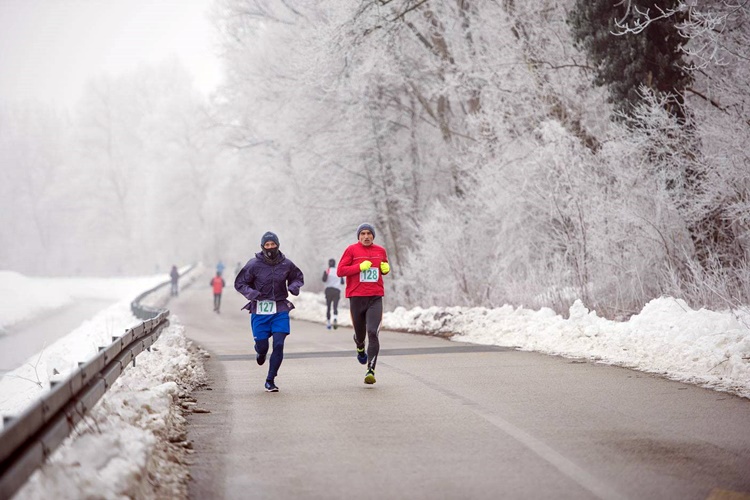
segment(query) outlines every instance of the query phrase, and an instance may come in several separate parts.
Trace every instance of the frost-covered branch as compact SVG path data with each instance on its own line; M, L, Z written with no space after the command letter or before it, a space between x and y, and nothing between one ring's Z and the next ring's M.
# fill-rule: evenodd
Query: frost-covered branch
M657 5L655 7L658 12L658 15L652 15L650 8L642 9L638 6L632 6L632 0L623 0L614 6L619 6L625 4L625 13L621 19L616 19L615 24L617 30L610 32L614 35L620 36L628 34L639 34L645 30L648 26L654 22L672 17L676 14L690 9L683 1L675 8L665 10L661 6Z

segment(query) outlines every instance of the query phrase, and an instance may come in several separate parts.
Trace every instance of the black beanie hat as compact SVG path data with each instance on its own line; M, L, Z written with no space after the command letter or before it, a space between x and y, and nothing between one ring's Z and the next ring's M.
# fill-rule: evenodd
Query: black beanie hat
M335 267L335 259L331 258L328 262L329 267Z
M261 247L264 247L265 243L269 241L272 241L276 243L277 247L279 247L280 246L278 237L275 233L268 231L262 236L261 241Z
M359 236L362 230L367 229L372 233L373 237L374 238L376 234L373 226L369 223L363 223L358 226L357 231L357 238L359 238Z

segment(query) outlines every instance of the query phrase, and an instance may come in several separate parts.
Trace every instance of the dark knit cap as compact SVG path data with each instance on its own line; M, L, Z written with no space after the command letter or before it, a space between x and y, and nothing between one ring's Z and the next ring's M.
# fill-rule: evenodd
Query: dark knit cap
M268 231L262 236L261 241L261 247L264 247L265 243L269 241L272 241L276 243L277 247L280 246L278 237L275 233Z
M374 238L376 234L373 226L369 223L363 223L358 226L357 231L357 238L359 238L359 236L362 230L367 229L372 233L373 237Z

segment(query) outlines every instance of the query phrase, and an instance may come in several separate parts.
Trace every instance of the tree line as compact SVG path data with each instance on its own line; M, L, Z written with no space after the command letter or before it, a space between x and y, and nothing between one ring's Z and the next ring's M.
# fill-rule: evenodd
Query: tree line
M224 86L208 101L196 98L182 77L142 78L91 89L81 113L46 131L29 122L29 128L44 138L44 155L21 153L39 141L22 134L14 138L0 114L0 143L16 164L34 165L38 173L6 189L14 201L15 221L4 221L63 269L78 260L112 262L146 265L142 255L189 253L207 259L249 257L264 229L276 229L286 250L312 275L354 238L354 228L365 219L373 223L394 264L387 306L441 305L550 307L562 313L577 298L608 317L627 317L652 298L669 293L696 305L731 307L748 301L748 155L750 86L748 5L740 0L692 3L679 0L453 1L409 0L315 1L217 0L214 17L222 36L226 77ZM45 223L45 209L52 220L75 209L79 227L61 245L58 224ZM76 247L76 233L85 234L92 226L107 237L102 249ZM66 165L60 190L43 181L45 164ZM23 260L6 247L2 259ZM158 235L144 247L143 234Z

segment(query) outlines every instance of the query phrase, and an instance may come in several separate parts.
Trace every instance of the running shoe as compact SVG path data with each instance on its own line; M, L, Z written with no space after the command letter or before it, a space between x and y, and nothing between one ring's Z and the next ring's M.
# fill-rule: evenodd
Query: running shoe
M368 369L365 376L364 381L365 384L375 384L376 381L373 369Z
M361 365L362 364L366 364L368 359L367 355L364 348L361 349L357 348L357 358Z
M265 388L266 392L278 392L279 390L277 386L275 385L273 381L267 380L266 380L265 384Z
M334 318L333 321L333 328L334 330L338 328L338 323L336 318Z

